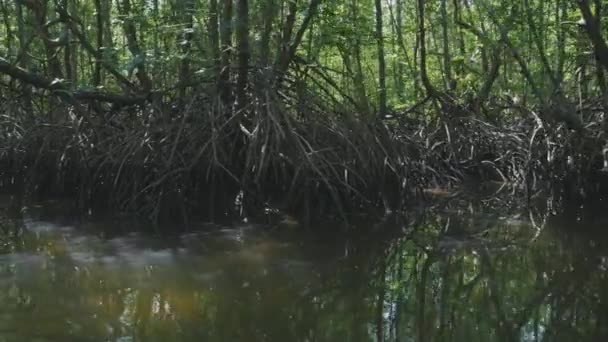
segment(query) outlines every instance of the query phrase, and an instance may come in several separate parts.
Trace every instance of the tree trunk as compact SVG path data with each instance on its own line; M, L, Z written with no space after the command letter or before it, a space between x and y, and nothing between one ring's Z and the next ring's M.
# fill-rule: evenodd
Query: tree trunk
M464 58L467 54L465 43L464 33L462 29L458 27L457 30L458 46L460 55ZM453 0L453 4L454 10L453 9L454 22L457 23L462 21L462 17L460 8L461 4L460 5L460 0ZM464 73L464 63L460 63L456 71L457 74L461 74Z
M437 93L431 83L428 77L427 70L426 38L425 17L425 0L417 0L418 18L418 31L419 43L420 65L420 70L421 80L424 87L426 91L428 96L436 96Z
M70 42L66 42L65 46L64 47L64 61L63 61L65 72L65 77L68 82L73 84L75 80L74 79L73 72L74 68L72 64L72 47ZM67 33L67 29L66 27L66 31Z
M180 43L181 47L182 59L180 63L179 92L179 99L183 102L190 77L190 53L193 35L193 25L194 21L193 18L195 11L195 1L191 0L187 0L182 4L183 8L180 8L183 14L183 21L185 25Z
M67 80L73 87L77 81L76 71L77 69L77 61L76 46L73 46L71 40L71 35L68 23L64 24L63 32L66 34L64 50L64 62L65 76ZM74 2L67 0L63 1L63 7L71 13L75 13Z
M276 63L277 67L277 71L282 70L282 65L287 58L290 42L296 19L297 9L297 1L293 0L289 0L288 12L284 22L282 31L281 38L279 45L279 50Z
M405 72L401 58L398 58L397 61L395 73L395 88L399 99L403 101L405 99L404 78L403 76ZM402 37L403 25L403 5L402 0L395 0L396 11L395 26L395 31L397 39L397 43L401 49L404 44ZM405 54L403 58L408 59L407 54ZM398 50L396 48L397 55L399 55Z
M3 2L5 1L0 1L0 7L2 14L4 18L4 22L6 33L6 41L5 39L7 55L9 56L13 56L13 39L14 35L12 29L10 17L12 16L9 13L8 5Z
M96 14L96 39L98 55L103 57L103 49L104 23L103 12L102 7L101 0L95 0L94 2ZM101 81L101 60L96 57L93 78L93 86L99 86Z
M412 94L415 99L420 89L417 74L417 63L416 58L418 50L418 35L416 35L413 52L413 62L409 56L409 49L405 44L405 40L403 30L403 0L396 0L396 17L391 10L391 19L395 28L396 37L399 50L397 52L399 56L396 73L398 74L399 83L396 87L397 92L401 100L405 100L405 87L404 76L406 72L403 66L407 66L407 68L414 81L413 88L414 93Z
M596 68L596 76L598 85L601 91L602 95L606 93L606 83L604 74L604 70L599 64ZM594 0L596 17L601 19L603 16L603 9L601 0ZM602 33L602 27L601 22L598 18L597 22L598 30Z
M61 69L62 69L56 51L57 47L49 42L53 41L51 40L47 25L47 12L48 0L44 0L31 7L33 11L35 20L35 27L39 36L43 42L45 49L46 57L48 65L49 73L53 78L60 79L64 79Z
M250 53L249 46L249 13L248 0L237 0L236 17L236 34L238 58L238 71L236 89L236 106L238 111L242 111L246 107L247 99L248 78Z
M53 44L50 35L47 24L48 20L47 21L48 0L43 0L36 3L27 3L28 7L33 11L34 25L38 37L42 40L46 57L47 67L48 73L52 79L64 79L62 70L62 66L59 60L57 50L59 44ZM48 114L48 120L51 122L58 122L65 118L66 111L64 108L57 110L59 103L55 98L51 97L48 102L49 107Z
M555 78L560 84L564 78L564 72L566 57L566 32L562 25L562 21L565 17L567 12L567 2L564 0L557 0L556 6L555 17L556 26L557 34L557 61L556 74Z
M300 26L293 39L290 38L294 27L296 13L297 7L295 6L296 2L292 1L290 5L289 13L287 17L283 34L279 56L278 60L275 67L275 71L277 76L277 84L280 84L283 78L295 56L296 52L302 41L304 35L316 13L316 12L321 0L311 0L308 7L306 14Z
M447 89L451 91L455 89L455 83L452 77L451 62L451 58L448 31L447 0L441 0L440 7L442 26L442 32L443 54L443 62L446 82L447 84Z
M223 4L220 29L221 51L221 59L219 81L219 91L221 99L225 106L229 106L232 99L232 92L230 84L230 79L231 69L230 65L231 61L232 39L232 26L233 4L232 0L223 0Z
M209 38L211 54L213 62L213 74L216 81L219 79L220 65L220 54L219 26L219 17L218 0L210 0L209 5L209 16L208 20Z
M270 41L273 25L273 21L276 15L276 5L275 0L266 0L262 3L264 3L262 13L263 11L263 28L260 41L259 50L259 54L261 67L265 69L269 66L270 56Z
M365 114L370 114L370 105L365 86L365 78L363 72L361 57L361 39L359 35L355 35L352 50L354 61L353 79L354 83L355 97L360 110ZM351 5L352 21L353 29L356 29L359 22L358 5L357 0L352 0Z
M146 62L145 55L142 50L138 40L136 27L132 17L130 0L122 0L122 13L125 17L123 24L123 28L127 42L127 46L132 56L131 68L136 70L136 76L144 92L149 91L152 87L152 83L146 71Z
M549 62L545 52L544 43L542 36L541 30L537 28L534 18L536 17L532 11L529 0L524 0L524 4L526 12L526 16L528 23L529 28L529 32L536 46L537 50L533 55L538 55L545 72L544 74L548 77L553 87L556 91L559 86L554 78L554 74L549 64Z
M588 0L577 0L577 3L582 15L585 22L584 27L592 43L596 57L599 63L604 67L608 69L608 47L604 39L600 30L599 23L599 19L591 13L591 10L589 6Z
M16 11L19 46L19 66L28 71L30 62L28 47L27 45L30 38L30 34L27 29L31 25L30 20L26 19L23 12L23 5L19 2L15 3ZM30 119L34 119L34 115L31 96L32 92L31 86L24 82L20 82L20 89L23 95L24 109Z
M382 0L375 0L376 18L376 31L378 59L378 69L379 91L379 111L378 115L382 118L387 114L387 101L386 78L386 71L384 47L383 27Z
M114 47L114 42L113 37L114 37L111 25L112 1L101 1L103 12L103 19L105 20L104 35L103 40L104 38L103 48L104 46L104 51L112 51ZM116 58L113 58L113 62L114 60Z

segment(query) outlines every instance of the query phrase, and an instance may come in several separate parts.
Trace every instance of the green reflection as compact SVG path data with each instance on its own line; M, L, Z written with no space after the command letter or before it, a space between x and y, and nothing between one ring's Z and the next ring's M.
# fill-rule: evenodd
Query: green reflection
M194 233L172 238L130 234L109 236L101 233L103 225L82 224L77 227L39 220L30 215L25 218L2 216L2 253L0 257L0 341L399 341L602 341L608 333L608 293L606 244L596 236L569 233L559 226L572 223L561 218L545 219L540 231L527 222L526 215L504 217L458 212L443 214L428 211L407 222L389 219L366 232L341 238L310 233L269 234L250 226L216 230L211 233ZM409 232L391 238L384 235L387 226L400 227Z

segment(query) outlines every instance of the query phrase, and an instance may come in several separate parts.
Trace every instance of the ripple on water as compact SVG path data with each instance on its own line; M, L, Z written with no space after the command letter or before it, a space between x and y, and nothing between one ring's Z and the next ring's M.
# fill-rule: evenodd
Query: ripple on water
M95 262L96 259L94 253L90 252L80 251L76 252L70 252L70 257L73 261L78 263L87 264Z
M26 230L35 233L66 232L71 232L75 229L72 226L60 225L54 223L42 221L32 220L24 220L24 223Z
M36 253L24 252L19 253L13 253L2 255L0 255L0 265L6 266L4 265L22 266L31 267L40 266L49 258L45 255Z
M221 270L216 270L212 271L209 271L201 273L197 273L192 276L195 280L200 282L206 285L211 285L217 282L219 278L223 276L225 271Z

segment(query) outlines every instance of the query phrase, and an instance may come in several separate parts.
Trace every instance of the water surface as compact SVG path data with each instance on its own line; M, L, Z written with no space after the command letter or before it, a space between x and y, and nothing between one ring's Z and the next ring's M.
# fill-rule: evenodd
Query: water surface
M583 225L601 227L604 221L596 219L582 223L580 216L530 217L527 212L505 214L475 213L471 211L430 210L400 218L394 217L344 234L330 234L331 226L315 231L289 232L262 225L199 226L179 235L161 235L133 232L128 223L112 220L79 221L41 214L33 206L17 217L7 214L0 217L0 341L471 341L603 341L608 335L608 241L596 230L583 229Z

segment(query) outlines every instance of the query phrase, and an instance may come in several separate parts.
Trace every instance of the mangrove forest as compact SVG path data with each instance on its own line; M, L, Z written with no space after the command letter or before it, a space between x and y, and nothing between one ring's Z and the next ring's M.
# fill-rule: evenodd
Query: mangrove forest
M76 198L81 208L97 207L136 213L150 219L231 216L254 216L276 207L309 216L345 215L361 209L400 210L432 188L452 188L469 180L505 182L526 200L548 187L581 198L600 191L607 167L605 121L608 50L604 37L602 1L528 0L514 3L488 0L472 1L379 0L375 1L218 0L148 1L2 0L0 34L0 159L3 184L27 196L58 195Z
M608 341L608 0L0 0L0 342L113 341L117 342L192 341L336 342L449 341Z

